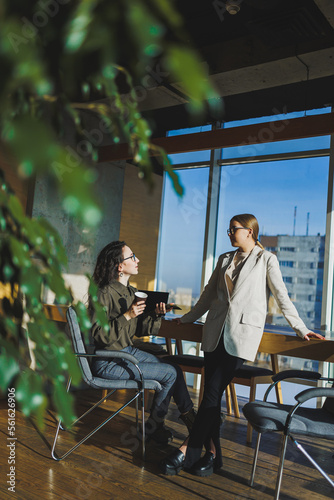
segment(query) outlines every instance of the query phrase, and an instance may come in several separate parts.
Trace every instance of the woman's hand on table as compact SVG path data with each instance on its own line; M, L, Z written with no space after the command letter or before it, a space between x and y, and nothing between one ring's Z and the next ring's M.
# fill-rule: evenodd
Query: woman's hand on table
M311 331L309 333L304 336L304 340L309 341L312 337L312 339L316 339L325 340L325 338L321 335Z

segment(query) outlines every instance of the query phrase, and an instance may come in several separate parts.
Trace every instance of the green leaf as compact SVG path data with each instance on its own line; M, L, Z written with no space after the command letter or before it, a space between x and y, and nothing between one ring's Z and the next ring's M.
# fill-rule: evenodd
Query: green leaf
M4 71L1 72L4 79L3 88L3 94L0 95L3 106L2 112L7 110L11 104L11 100L8 96L13 95L17 90L28 89L35 95L42 95L52 91L52 85L47 76L46 68L38 46L39 40L39 36L31 36L27 38L23 36L22 29L23 25L20 13L19 12L16 19L6 14L0 18L0 43L2 59L1 63ZM25 100L25 104L30 107L29 100ZM38 31L36 27L36 35ZM24 15L23 11L20 12Z
M90 282L88 292L90 299L90 314L93 314L93 322L97 322L105 332L109 332L109 324L107 315L105 309L98 300L98 288L97 286L87 274L87 277ZM79 302L75 307L78 317L79 324L81 329L87 337L90 333L91 327L92 325L88 310L83 303Z
M174 188L177 194L181 197L182 197L184 193L184 189L182 185L180 184L180 180L178 175L176 171L173 169L169 159L168 156L165 151L160 148L156 148L159 150L162 160L163 166L170 178L172 182Z
M88 227L96 227L102 219L102 213L98 203L92 193L92 185L96 179L96 172L92 169L87 169L83 161L74 150L70 152L62 148L58 148L57 153L50 162L51 171L56 179L60 182L59 187L63 194L63 207L68 214L75 217Z
M66 391L66 386L62 383L57 380L54 382L53 389L52 400L53 400L55 407L57 411L57 418L59 418L64 422L65 426L70 426L75 419L74 407L72 394Z
M102 220L102 214L96 197L92 193L92 186L96 179L96 173L93 168L88 168L83 159L74 148L63 147L56 142L49 128L33 118L28 116L24 116L13 123L13 135L9 143L21 163L30 160L33 166L32 172L38 173L45 170L48 165L49 172L58 184L63 196L63 207L69 215L74 216L87 227L95 227ZM16 198L12 204L16 214L20 216Z
M30 301L34 297L38 299L42 298L41 297L42 276L37 272L36 273L36 268L31 267L26 269L25 267L21 269L21 289L22 293L30 297Z
M10 236L9 239L10 248L13 256L13 261L15 265L22 268L22 267L26 267L28 268L32 266L29 253L29 249L28 245L24 244L20 241L14 237Z
M43 384L41 377L39 374L31 370L27 370L21 374L16 385L16 397L21 409L25 416L35 416L37 419L38 428L43 428L44 421L43 419L45 411L47 407L47 399L44 393Z
M79 366L78 360L72 351L72 348L70 344L62 347L60 352L61 356L61 367L66 370L67 370L72 380L72 385L77 386L82 382L82 374L81 370Z
M60 236L59 234L46 219L42 218L38 218L35 222L38 228L39 233L43 239L43 246L41 249L41 251L50 257L56 257L56 263L57 261L59 266L67 266L67 255Z
M71 302L71 296L69 291L66 287L62 276L57 270L50 266L47 271L44 277L45 282L50 289L55 293L56 297L58 303L63 304L67 304Z
M189 95L190 99L190 106L192 107L192 111L200 111L202 108L205 100L210 99L217 98L218 96L209 82L208 77L200 60L190 48L177 45L174 44L169 46L166 52L165 64L176 80L180 83L184 90L185 94Z
M17 221L21 223L24 219L24 215L22 206L20 202L16 196L10 194L8 204L8 209L10 210Z
M18 363L13 357L6 355L0 355L0 387L3 393L6 391L14 377L20 372L20 368Z
M136 42L146 56L155 57L162 51L161 42L161 38L165 31L165 27L153 17L143 2L133 1L131 6L126 11L130 33L135 38Z
M68 25L67 35L65 41L65 46L68 52L74 52L78 51L85 41L87 36L89 32L89 24L93 21L94 17L92 13L96 6L100 2L97 0L85 0L79 2L78 6L73 16Z
M168 23L172 24L173 27L177 28L181 28L183 24L183 21L181 16L173 6L173 5L170 0L151 0L154 7L159 9L161 13L164 17L165 22Z
M87 308L84 303L80 302L79 302L75 305L75 309L78 319L78 320L81 330L87 337L88 338L92 325L88 312Z
M44 171L46 166L53 156L55 147L54 142L54 138L48 126L28 115L24 115L11 122L12 128L11 135L7 139L9 144L12 149L14 155L20 163L30 162L33 166L31 170L31 174Z

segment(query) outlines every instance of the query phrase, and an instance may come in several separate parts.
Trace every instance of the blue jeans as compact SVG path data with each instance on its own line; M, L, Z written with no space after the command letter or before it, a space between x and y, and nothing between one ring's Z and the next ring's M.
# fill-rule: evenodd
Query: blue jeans
M152 416L162 420L166 416L172 395L181 414L191 410L193 404L190 398L185 382L182 371L179 366L169 363L164 363L163 358L160 359L149 353L140 350L131 346L129 346L121 350L131 354L137 358L139 367L143 374L144 379L149 379L158 381L163 388L159 391L155 391L151 412ZM137 370L130 362L116 358L113 360L107 360L100 358L96 358L92 364L92 371L93 375L103 378L114 380L116 379L131 380L139 380L139 375Z

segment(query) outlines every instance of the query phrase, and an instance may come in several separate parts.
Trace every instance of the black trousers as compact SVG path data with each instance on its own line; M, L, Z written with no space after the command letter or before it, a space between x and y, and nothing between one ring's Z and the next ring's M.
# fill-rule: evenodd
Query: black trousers
M225 351L223 334L218 345L213 352L205 352L204 357L205 377L203 399L190 434L189 439L184 467L190 468L200 459L203 446L208 450L210 449L210 441L212 439L216 449L217 465L222 465L222 459L219 439L220 427L221 399L224 391L234 377L235 371L242 366L244 359L232 356Z

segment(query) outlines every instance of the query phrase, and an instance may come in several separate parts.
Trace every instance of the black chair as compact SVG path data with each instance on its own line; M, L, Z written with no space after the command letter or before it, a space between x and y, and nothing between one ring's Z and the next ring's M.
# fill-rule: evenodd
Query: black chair
M144 389L158 390L162 389L160 383L154 380L144 380L136 358L130 354L118 351L97 350L94 354L88 354L74 309L70 307L67 311L66 315L75 354L78 358L79 363L82 371L83 380L92 388L100 390L108 390L107 394L82 415L72 423L72 426L81 420L92 411L103 403L108 398L119 389L130 389L136 391L129 400L115 411L105 420L90 432L74 446L60 457L56 453L55 449L60 429L65 430L62 426L60 420L58 423L54 440L51 452L52 458L59 461L65 458L112 419L126 407L134 401L136 402L136 417L137 433L139 432L138 411L138 397L141 401L142 425L142 451L143 459L145 459L145 431L144 408ZM88 359L93 357L120 358L129 361L139 373L140 381L132 380L113 380L105 379L93 376L89 364ZM67 387L67 392L70 388L71 380L69 380Z
M317 387L304 390L295 396L297 402L294 406L267 402L268 395L278 382L291 378L298 378L310 380L334 380L321 377L320 373L297 370L288 370L278 373L272 377L273 382L266 392L263 401L256 401L248 403L243 407L243 412L247 420L258 433L250 482L251 487L253 485L261 437L261 433L272 432L282 432L282 439L280 459L275 492L275 500L279 498L285 455L288 438L292 441L311 463L325 478L334 488L334 483L318 464L294 437L296 435L301 435L334 440L334 387ZM320 408L306 408L301 405L312 398L326 397L324 405Z
M256 396L256 386L259 384L266 384L270 385L272 381L272 376L275 373L271 370L266 368L260 367L256 365L244 364L241 368L237 370L233 379L230 385L232 396L232 398L234 394L236 399L236 392L234 386L236 384L246 386L250 388L249 398L249 402L254 401ZM252 439L252 428L249 422L248 424L247 433L247 443L251 443ZM237 402L233 404L235 416L240 419L240 415ZM279 400L278 394L276 394L277 402L281 403L282 401Z
M164 361L174 363L179 365L181 369L184 373L190 373L194 374L201 375L200 387L198 401L198 408L200 405L203 397L204 387L204 357L196 355L188 354L183 354L182 340L178 339L175 339L177 354L172 354L172 339L165 337L165 339L168 355L164 357Z
M204 391L204 357L190 354L183 354L182 340L178 339L175 339L177 354L172 354L172 343L171 338L165 338L168 354L163 356L165 362L169 362L178 364L183 372L195 374L201 376L198 400L198 408L202 402ZM226 389L225 395L228 415L232 414L232 405L236 418L240 418L240 415L238 407L238 403L234 385L231 383ZM231 406L231 398L232 400L232 404Z

